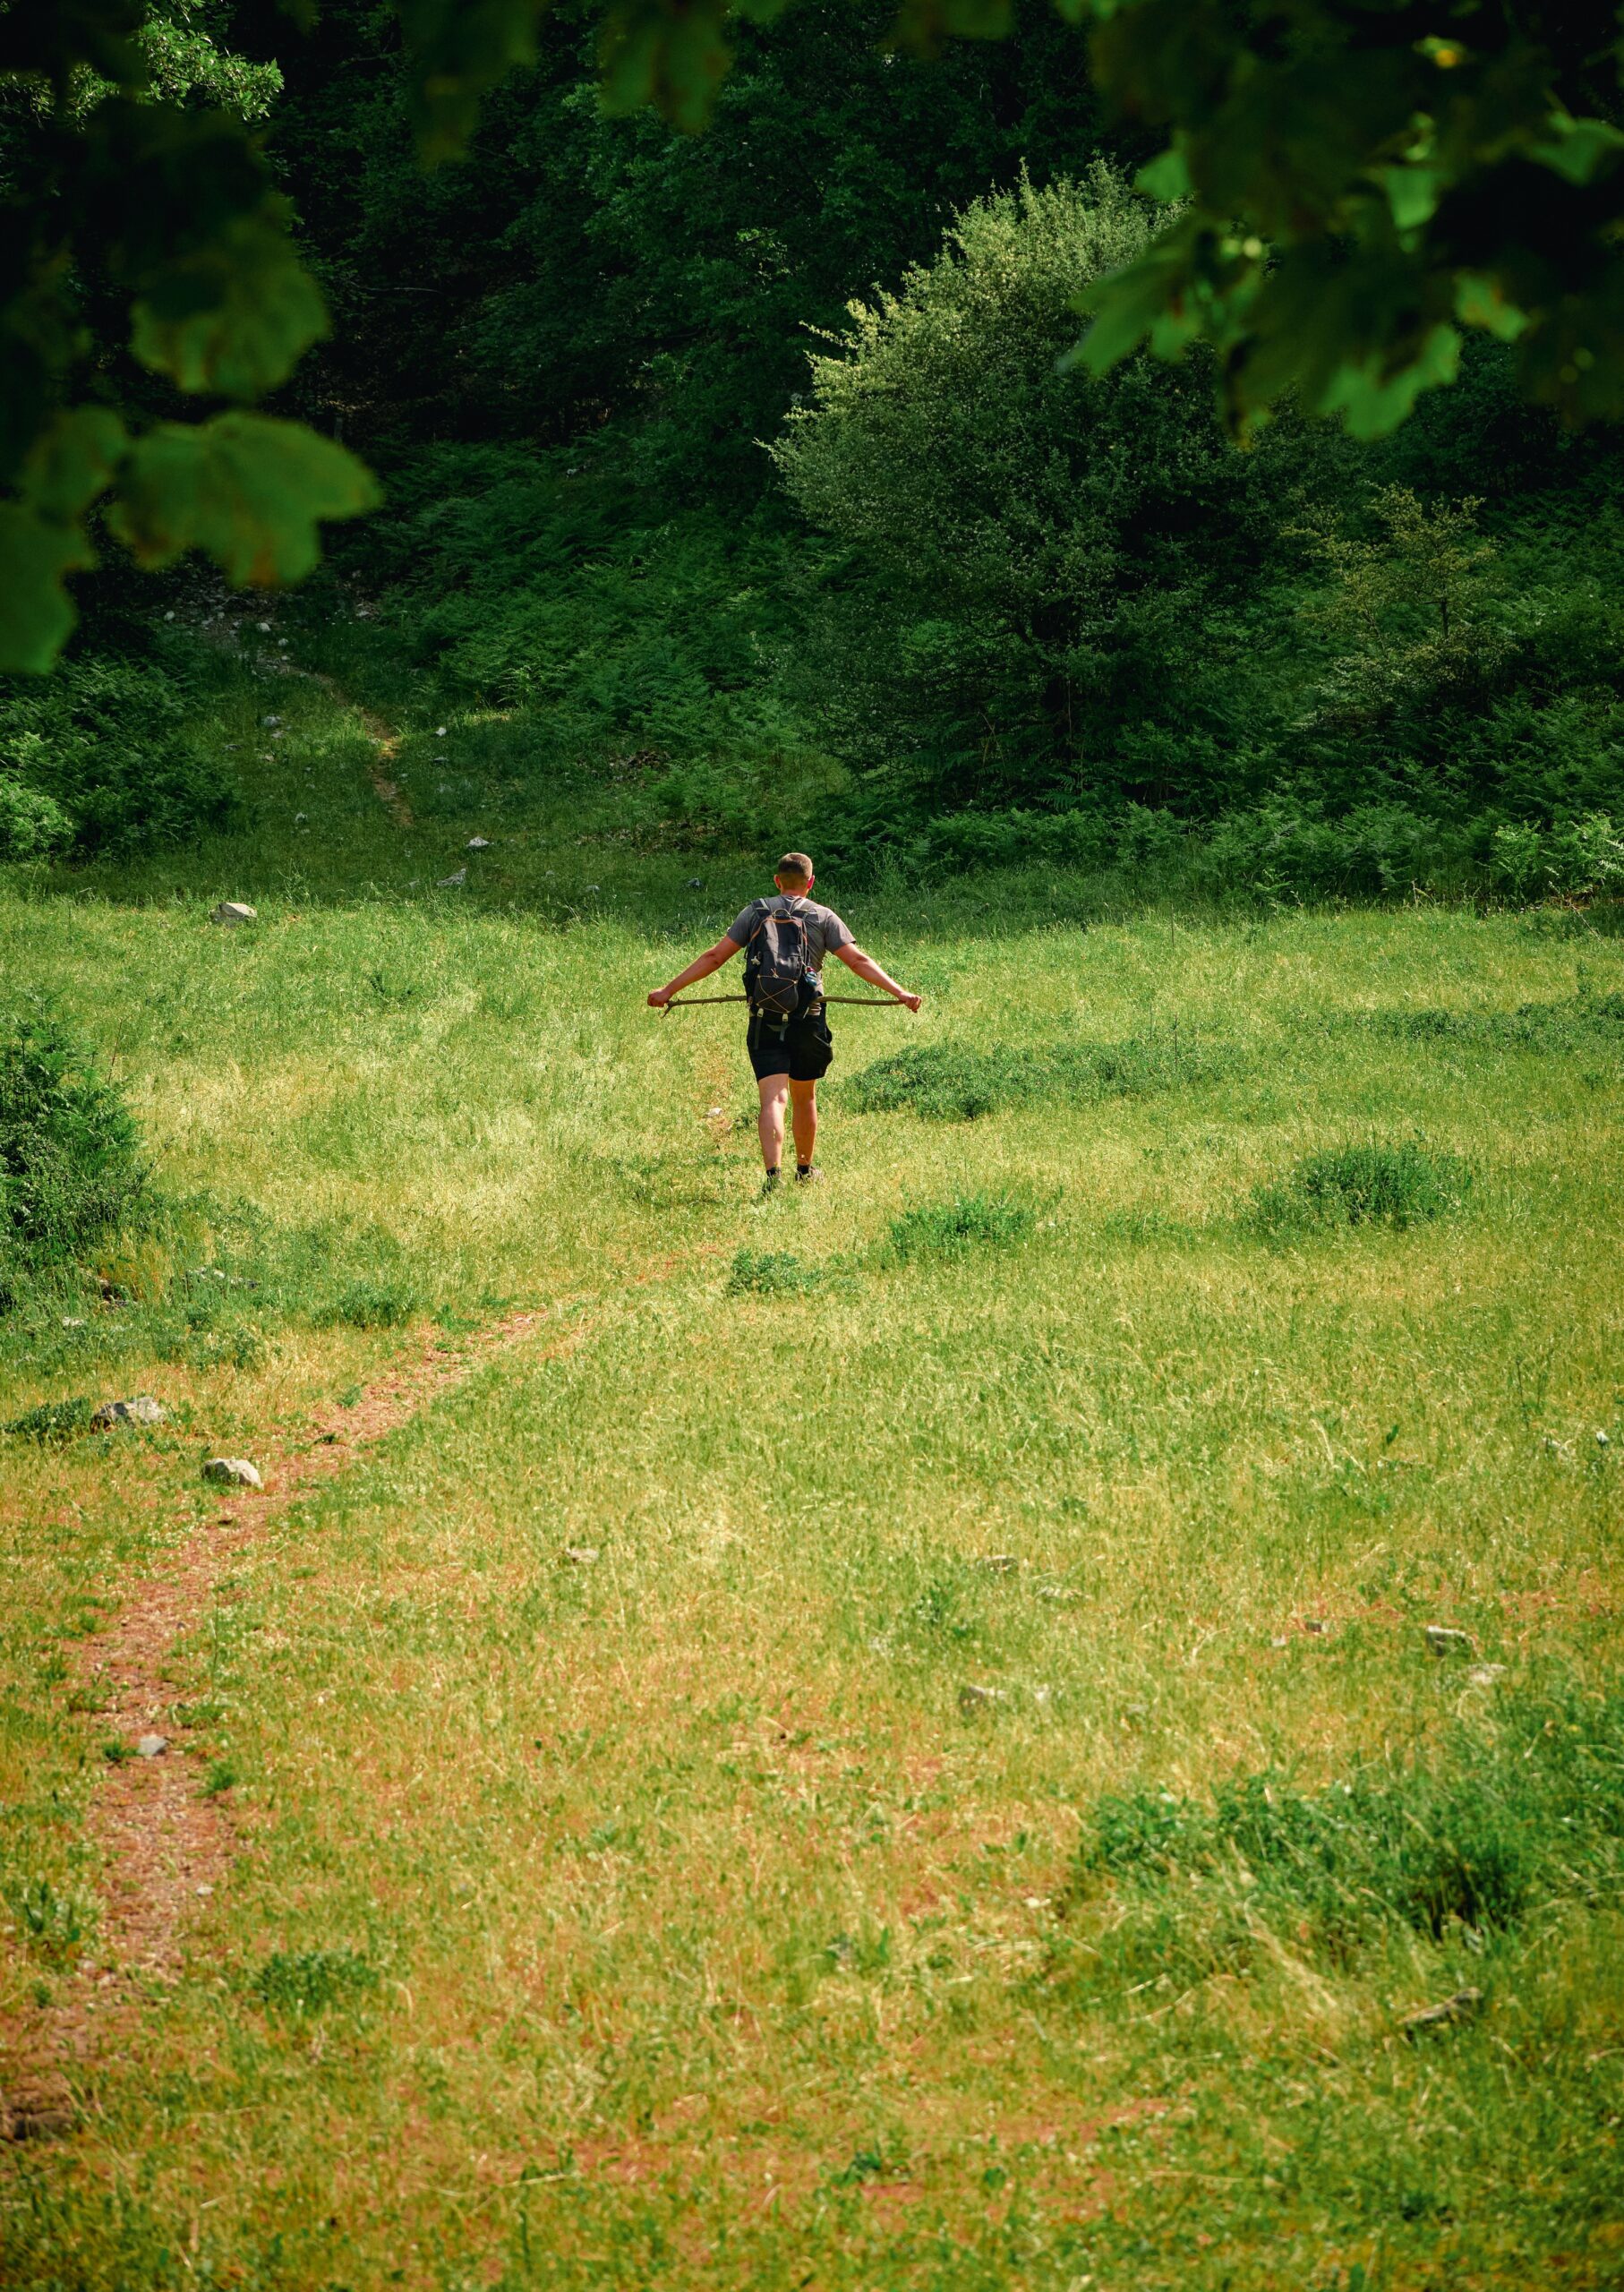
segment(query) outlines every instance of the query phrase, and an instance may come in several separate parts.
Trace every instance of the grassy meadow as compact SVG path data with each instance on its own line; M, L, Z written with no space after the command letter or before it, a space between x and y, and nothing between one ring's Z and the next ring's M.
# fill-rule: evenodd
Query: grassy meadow
M1385 2292L1624 2283L1624 1701L1617 1686L1624 942L1583 917L1426 908L1218 917L1134 911L1094 884L1005 878L830 899L926 1008L844 1014L824 1112L822 1187L761 1200L739 1013L651 1013L641 997L720 928L755 876L606 840L590 809L505 819L490 794L501 726L403 722L404 826L373 794L368 740L323 685L245 679L218 731L242 755L252 800L235 833L140 865L28 877L0 896L0 974L73 1013L126 1087L149 1141L169 1223L110 1270L129 1303L43 1292L5 1323L0 1414L150 1390L171 1413L158 1431L2 1443L4 2017L46 2001L97 1946L97 1871L80 1827L107 1746L61 1655L210 1509L196 1467L206 1445L239 1453L359 1391L427 1327L448 1343L516 1304L551 1309L537 1333L264 1527L180 1652L173 1690L197 1731L198 1785L229 1798L246 1850L198 1915L183 1976L149 1997L140 2047L82 2080L80 2128L0 2162L0 2281L65 2292L187 2288L684 2288ZM1397 1192L1363 1217L1346 1151L1372 1148ZM1405 2016L1469 1990L1457 2019L1406 2032ZM252 900L255 928L211 927L219 896Z

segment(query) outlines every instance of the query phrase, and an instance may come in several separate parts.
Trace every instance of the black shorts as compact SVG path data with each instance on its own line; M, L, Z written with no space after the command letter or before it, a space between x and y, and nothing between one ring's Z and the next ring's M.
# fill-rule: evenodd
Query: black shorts
M747 1036L747 1047L757 1081L787 1073L793 1082L815 1081L824 1076L833 1056L833 1046L825 1013L821 1009L798 1016L781 1032L753 1017Z

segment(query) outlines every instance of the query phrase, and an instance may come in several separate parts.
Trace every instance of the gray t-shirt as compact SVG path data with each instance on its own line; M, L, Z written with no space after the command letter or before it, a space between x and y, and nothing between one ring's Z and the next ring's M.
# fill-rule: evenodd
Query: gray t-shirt
M768 912L799 914L806 925L809 956L820 989L822 967L826 955L854 944L854 936L841 918L831 909L808 899L779 894L754 901L745 908L730 926L725 936L746 949L762 917Z

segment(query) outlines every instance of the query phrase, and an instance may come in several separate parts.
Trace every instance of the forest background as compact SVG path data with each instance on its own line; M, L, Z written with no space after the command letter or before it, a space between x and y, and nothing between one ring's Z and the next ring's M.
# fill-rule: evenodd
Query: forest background
M466 159L424 172L394 18L358 0L329 4L308 34L257 10L170 6L163 91L256 117L334 323L275 404L363 453L384 486L381 510L330 535L328 563L301 595L301 653L358 685L406 679L415 716L457 709L485 724L491 800L516 811L574 792L584 825L650 850L739 851L803 841L843 875L1029 862L1152 872L1288 897L1461 890L1580 894L1624 879L1618 583L1620 458L1611 432L1574 433L1517 393L1506 345L1473 337L1457 381L1374 443L1285 411L1243 449L1221 434L1201 351L1171 367L1142 355L1100 378L1065 367L1082 288L1140 249L1162 213L1128 186L1155 145L1105 126L1076 31L1032 4L1006 40L962 43L927 61L886 46L887 10L811 2L766 29L745 23L705 133L604 113L593 20L566 8L543 21L540 59L491 96ZM244 802L209 716L219 663L212 584L178 574L159 589L113 555L78 591L83 623L59 672L0 688L0 850L31 862L160 846L227 820ZM167 386L124 360L120 392L161 415ZM429 780L411 792L420 815L458 791Z

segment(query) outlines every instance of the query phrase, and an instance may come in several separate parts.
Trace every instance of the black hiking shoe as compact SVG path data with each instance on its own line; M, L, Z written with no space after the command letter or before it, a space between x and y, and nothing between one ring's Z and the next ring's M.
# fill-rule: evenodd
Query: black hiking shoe
M798 1166L796 1172L796 1184L802 1184L822 1182L823 1175L820 1167L815 1164Z
M775 1168L765 1173L760 1193L765 1197L770 1195L779 1189L781 1182L781 1171Z

